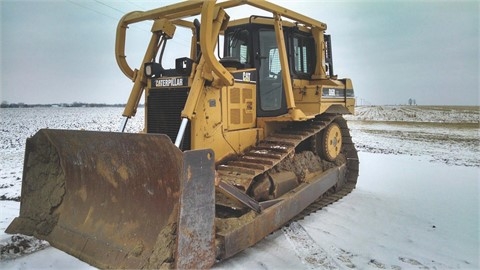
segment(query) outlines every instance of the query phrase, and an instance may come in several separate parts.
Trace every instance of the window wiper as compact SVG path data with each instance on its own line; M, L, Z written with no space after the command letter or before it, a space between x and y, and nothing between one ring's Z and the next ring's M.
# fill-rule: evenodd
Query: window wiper
M229 47L232 48L237 46L238 41L239 41L237 37L238 37L239 34L242 29L238 28L239 29L234 30L234 32L232 33L230 42Z

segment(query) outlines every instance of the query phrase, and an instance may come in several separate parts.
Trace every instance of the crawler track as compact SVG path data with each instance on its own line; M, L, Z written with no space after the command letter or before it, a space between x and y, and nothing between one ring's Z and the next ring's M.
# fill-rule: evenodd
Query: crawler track
M342 154L346 157L347 169L346 182L339 183L302 212L296 219L301 218L321 208L338 200L351 192L355 187L358 175L359 162L357 152L351 138L347 123L341 115L325 114L308 121L291 123L286 127L272 134L253 147L246 151L245 154L227 162L227 163L217 166L217 172L220 180L238 188L244 192L247 192L255 177L273 168L288 156L294 153L296 147L309 138L319 133L330 124L334 122L338 124L341 130L343 143ZM312 140L312 147L314 150L316 141ZM221 203L217 199L217 203Z
M295 217L292 221L300 220L309 215L341 199L347 195L352 192L356 185L357 180L359 171L359 161L357 151L352 141L348 127L346 121L342 118L338 118L337 122L341 127L343 143L343 148L342 153L346 156L347 162L347 169L346 182L338 185L330 190L319 198L308 207Z

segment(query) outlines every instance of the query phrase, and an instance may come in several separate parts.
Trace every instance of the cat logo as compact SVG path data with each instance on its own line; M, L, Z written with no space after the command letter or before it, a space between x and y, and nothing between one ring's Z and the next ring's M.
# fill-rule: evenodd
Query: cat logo
M250 82L251 80L251 73L249 72L243 72L243 81L246 82Z
M181 77L171 77L173 78L157 79L154 82L155 87L173 87L186 86L186 84L188 80Z

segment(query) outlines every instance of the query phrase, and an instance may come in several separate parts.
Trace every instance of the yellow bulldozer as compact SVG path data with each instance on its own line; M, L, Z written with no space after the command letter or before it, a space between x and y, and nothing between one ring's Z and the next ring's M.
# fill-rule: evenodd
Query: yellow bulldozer
M253 245L292 220L343 197L354 189L358 175L358 157L343 114L353 114L355 101L351 79L338 79L333 70L331 37L325 33L326 24L264 0L197 1L193 0L170 5L147 11L134 11L123 16L118 24L115 51L117 63L124 74L133 81L133 88L123 113L124 119L118 132L43 129L27 140L22 184L20 213L7 228L7 233L20 233L47 240L54 246L94 266L101 268L207 268ZM141 65L138 69L130 68L125 54L127 27L143 21L152 21L151 38ZM173 38L178 27L191 30L190 55L181 55L172 63L165 63L164 51L176 49L167 42ZM124 132L127 120L135 115L142 95L145 96L145 123L143 132L133 134ZM239 6L272 14L230 20L227 10Z

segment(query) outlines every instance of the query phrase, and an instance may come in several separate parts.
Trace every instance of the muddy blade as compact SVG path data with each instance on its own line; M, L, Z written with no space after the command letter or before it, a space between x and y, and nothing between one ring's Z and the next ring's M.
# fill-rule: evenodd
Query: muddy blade
M167 136L162 135L56 130L41 130L27 141L22 188L20 214L7 229L7 233L21 233L47 240L54 246L88 263L101 268L156 268L163 267L186 268L201 268L211 266L215 259L214 226L214 156L210 150L182 152L175 147ZM185 251L194 249L194 253Z

